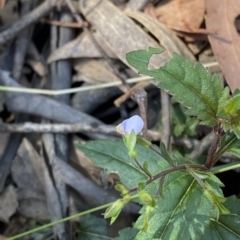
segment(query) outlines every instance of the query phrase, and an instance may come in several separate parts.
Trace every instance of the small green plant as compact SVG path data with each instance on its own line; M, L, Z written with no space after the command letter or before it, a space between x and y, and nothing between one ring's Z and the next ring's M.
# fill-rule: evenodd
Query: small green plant
M113 202L76 215L75 217L106 208L103 218L109 218L112 225L126 204L133 200L142 206L139 217L132 228L124 229L116 239L128 240L133 239L146 240L159 239L164 240L195 239L199 240L230 239L240 239L240 201L233 196L228 198L224 197L221 188L224 184L213 174L240 167L240 163L221 166L217 168L213 167L223 153L229 152L240 158L240 94L238 90L231 95L228 87L224 87L217 75L212 75L199 63L193 63L176 54L168 63L158 69L148 70L149 61L153 54L161 54L164 50L153 48L147 50L141 50L127 53L127 61L141 73L152 77L159 82L158 86L172 95L174 99L187 108L186 114L196 118L193 122L189 123L189 127L194 128L197 120L200 124L212 127L215 135L204 165L196 164L195 160L184 157L177 151L168 152L163 144L156 146L139 135L143 127L143 121L139 116L135 116L122 122L117 128L123 137L123 141L100 140L90 141L85 144L77 144L77 147L97 165L106 169L108 173L114 172L119 175L120 181L115 187L122 197ZM47 225L49 227L57 223L68 220L72 217L69 217ZM184 129L176 129L177 133L185 131ZM21 235L15 237L9 239L16 239Z
M148 70L149 61L153 54L161 54L164 50L153 48L147 50L139 50L127 54L127 61L141 73L152 77L159 82L158 86L172 95L174 99L187 108L186 114L196 118L200 124L212 127L215 135L204 165L196 164L193 159L185 158L178 151L167 152L163 144L159 147L153 145L139 135L143 124L141 117L135 116L125 121L120 125L123 136L123 141L115 141L105 140L91 141L85 144L78 144L78 148L94 161L96 165L107 169L108 173L113 172L118 173L121 183L116 185L116 189L120 192L122 197L116 201L105 211L104 218L110 218L113 223L125 205L133 199L142 205L141 214L134 226L138 231L134 239L164 239L168 240L187 239L240 239L240 229L238 225L240 218L240 202L234 197L224 198L221 188L224 184L212 173L212 168L223 153L228 151L239 157L240 117L240 94L238 90L231 95L228 87L224 87L217 75L213 75L199 63L193 63L176 54L166 65L158 69Z

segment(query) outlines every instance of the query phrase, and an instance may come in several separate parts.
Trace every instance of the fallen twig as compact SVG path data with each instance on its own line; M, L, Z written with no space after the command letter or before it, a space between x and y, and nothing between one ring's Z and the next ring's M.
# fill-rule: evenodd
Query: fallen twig
M0 45L1 45L9 41L15 37L18 33L30 25L31 25L39 20L39 19L47 14L55 7L58 0L46 0L38 7L31 12L15 23L10 27L6 30L1 33L0 36Z

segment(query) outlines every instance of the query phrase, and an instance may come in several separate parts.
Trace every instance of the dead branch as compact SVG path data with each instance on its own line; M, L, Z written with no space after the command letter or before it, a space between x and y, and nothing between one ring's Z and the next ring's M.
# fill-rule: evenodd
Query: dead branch
M31 12L15 23L10 27L4 31L0 34L0 45L4 44L14 38L17 34L30 25L31 25L39 20L39 19L47 14L55 7L58 0L46 0L38 7Z

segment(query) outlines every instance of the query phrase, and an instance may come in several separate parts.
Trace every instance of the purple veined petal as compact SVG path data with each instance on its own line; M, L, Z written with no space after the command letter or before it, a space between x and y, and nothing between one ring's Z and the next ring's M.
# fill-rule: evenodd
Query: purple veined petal
M128 133L132 133L131 132L133 129L135 133L138 134L140 133L143 127L144 123L141 117L137 115L135 115L130 118L123 121L121 125L122 125L123 132L124 134Z

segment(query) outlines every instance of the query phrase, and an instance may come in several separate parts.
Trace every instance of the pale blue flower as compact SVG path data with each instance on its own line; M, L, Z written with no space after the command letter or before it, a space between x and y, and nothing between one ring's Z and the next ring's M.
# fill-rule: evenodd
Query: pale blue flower
M134 131L136 135L140 133L142 130L144 123L141 117L137 115L135 115L130 118L125 120L121 123L122 130L124 135L128 133L131 133L132 129Z

